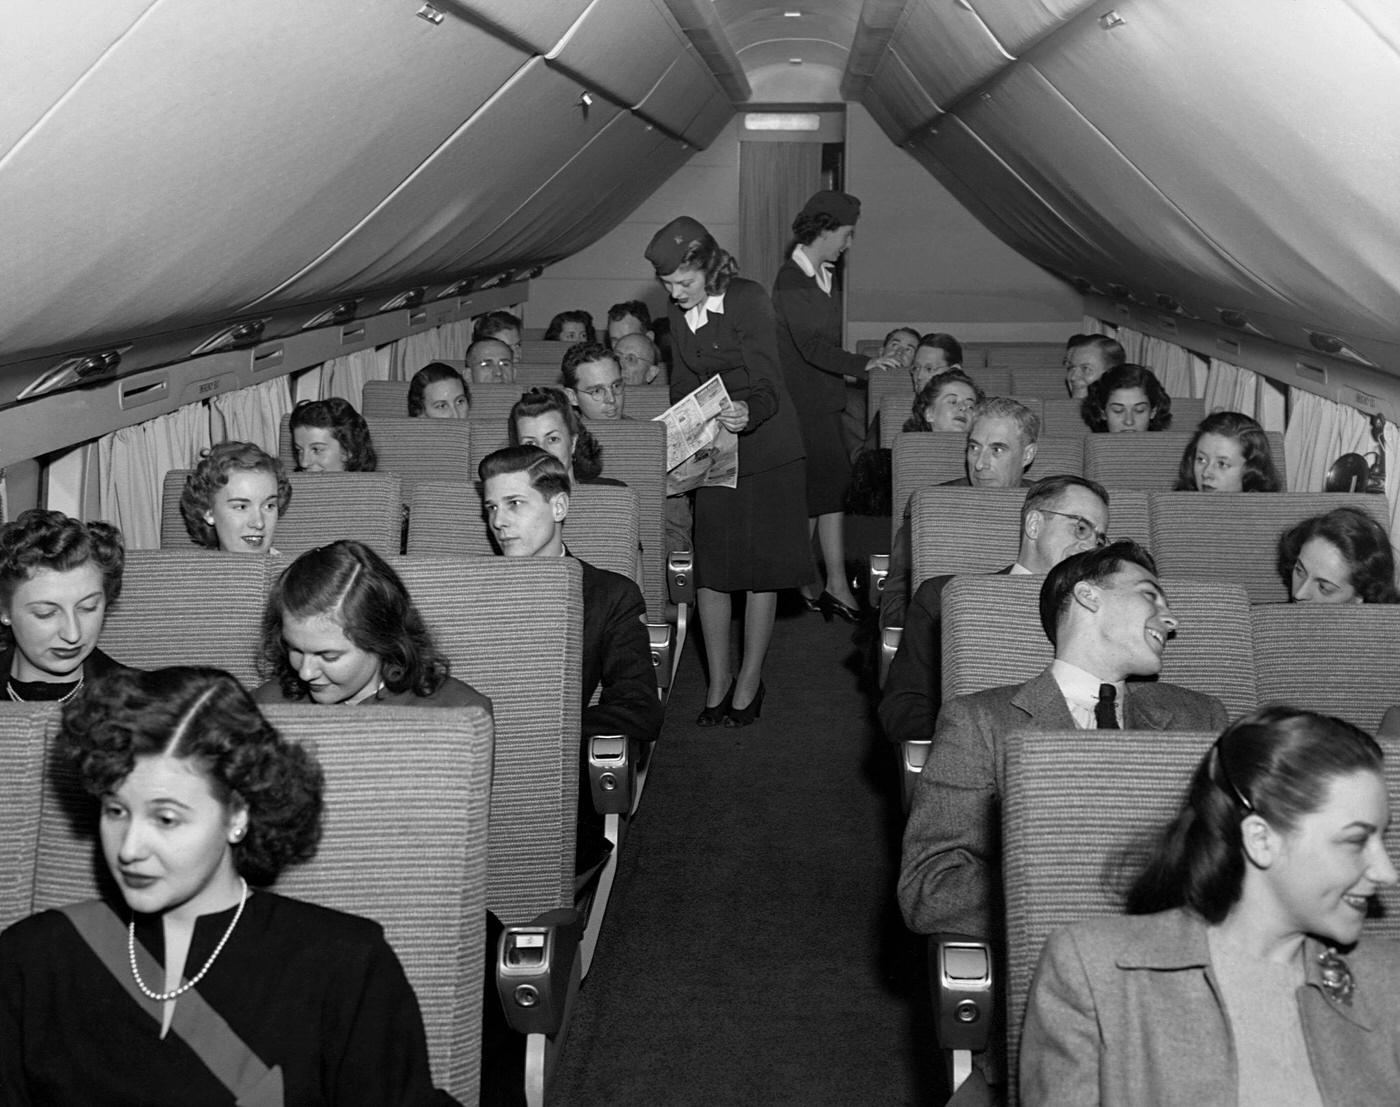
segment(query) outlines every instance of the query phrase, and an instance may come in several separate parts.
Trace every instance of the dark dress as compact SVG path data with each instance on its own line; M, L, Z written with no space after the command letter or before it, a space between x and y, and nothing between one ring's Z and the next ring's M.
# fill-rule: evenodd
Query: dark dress
M423 1105L454 1102L433 1088L420 1009L399 962L376 922L266 892L249 895L244 913L212 967L195 989L266 1067L281 1067L286 1105L382 1104ZM51 1107L140 1104L149 1107L234 1104L234 1097L173 1028L160 1039L160 1004L143 1000L141 1008L61 911L47 911L16 923L0 937L0 1097L5 1103L44 1104ZM202 966L224 933L235 909L198 918L187 962ZM161 963L164 952L160 917L137 915L136 939ZM116 908L119 921L130 917L126 907Z
M8 686L13 689L13 695L7 694L5 699L13 699L16 694L22 702L43 702L56 701L75 690L78 681L62 682L24 682L9 677L16 647L11 643L0 651L0 678L8 682ZM84 682L97 679L114 672L126 671L128 667L117 662L95 647L85 660L83 678Z
M863 377L868 358L845 351L841 346L842 321L838 302L789 258L779 270L773 286L773 303L777 324L778 347L784 377L797 412L806 450L808 515L813 516L842 512L851 480L851 466L842 423L846 400L845 375Z
M801 586L814 578L806 509L804 451L796 413L785 386L777 352L776 325L768 294L755 282L735 277L725 292L723 312L711 312L704 326L692 334L682 310L672 301L669 310L675 362L671 372L670 395L674 403L715 375L721 375L731 398L749 404L749 424L739 436L739 475L735 489L706 487L696 490L694 534L696 585L720 591L768 591Z
M355 706L461 707L480 706L492 712L492 701L471 686L455 678L448 677L436 691L428 696L420 696L411 689L396 693L386 687ZM261 704L294 703L311 703L309 696L303 695L289 697L284 693L278 680L274 678L259 686L254 693L254 701Z

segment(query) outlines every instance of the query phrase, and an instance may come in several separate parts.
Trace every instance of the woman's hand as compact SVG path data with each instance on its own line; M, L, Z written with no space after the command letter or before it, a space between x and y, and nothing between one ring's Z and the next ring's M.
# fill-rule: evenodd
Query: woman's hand
M729 400L726 405L716 417L720 425L733 433L741 433L749 423L749 407L746 402Z

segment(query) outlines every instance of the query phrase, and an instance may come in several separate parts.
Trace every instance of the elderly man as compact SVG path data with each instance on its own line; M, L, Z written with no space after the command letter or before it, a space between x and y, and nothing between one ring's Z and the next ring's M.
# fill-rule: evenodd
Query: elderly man
M660 373L659 354L653 340L644 334L636 333L623 336L613 343L612 348L617 358L625 384L630 387L642 386L653 382Z
M1022 404L1005 397L990 397L973 407L967 440L964 477L942 483L949 486L969 486L983 488L1011 488L1025 485L1023 473L1034 461L1040 428L1039 418ZM901 506L904 522L895 536L886 584L881 596L879 621L881 626L903 626L910 592L910 569L912 557L909 533L909 507L907 503Z
M907 609L900 645L890 667L878 712L886 737L892 741L925 741L932 737L936 713L941 702L941 605L943 591L953 576L943 574L921 583ZM1074 475L1055 475L1036 481L1027 491L1020 515L1021 538L1016 562L996 571L1002 575L1043 574L1070 556L1105 545L1109 518L1108 492L1098 483Z
M475 341L467 348L465 366L471 377L471 382L477 384L500 383L514 383L516 378L514 360L511 346L501 339L487 338Z
M1064 361L1066 372L1066 386L1071 398L1081 400L1087 397L1089 386L1110 369L1126 363L1126 354L1122 344L1105 335L1095 334L1077 334L1068 339Z

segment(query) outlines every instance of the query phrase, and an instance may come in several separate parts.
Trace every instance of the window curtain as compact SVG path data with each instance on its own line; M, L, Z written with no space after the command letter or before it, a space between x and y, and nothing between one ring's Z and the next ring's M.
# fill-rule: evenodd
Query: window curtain
M389 364L387 379L408 380L426 364L436 360L456 361L463 359L471 340L473 320L463 319L409 335L383 348L388 352Z
M1259 376L1250 370L1216 359L1211 359L1208 379L1204 395L1204 406L1207 413L1222 411L1235 411L1257 419Z
M1364 455L1375 450L1368 417L1357 410L1299 389L1290 389L1291 412L1285 436L1285 446L1289 475L1288 486L1291 491L1322 491L1328 469L1343 454L1354 452Z
M256 385L214 397L210 403L211 436L214 442L232 440L254 443L273 456L277 456L280 419L291 410L292 404L287 378L279 377Z
M296 381L296 400L309 399L343 398L359 409L362 405L362 391L365 381L391 379L392 349L401 343L394 343L381 347L361 350L323 363L318 370L310 370ZM315 396L306 394L314 388Z
M742 275L769 289L789 251L792 222L806 200L822 187L821 168L821 144L816 142L741 142L739 161L740 176L739 239L738 244L720 243L736 253Z
M1174 397L1194 397L1202 395L1208 375L1208 362L1203 358L1180 345L1150 336L1144 336L1141 345L1141 360L1137 362L1151 369L1169 394Z
M121 528L127 548L158 548L162 487L167 470L192 468L211 443L209 413L204 403L195 403L143 423L121 429L98 440L99 496L100 517Z

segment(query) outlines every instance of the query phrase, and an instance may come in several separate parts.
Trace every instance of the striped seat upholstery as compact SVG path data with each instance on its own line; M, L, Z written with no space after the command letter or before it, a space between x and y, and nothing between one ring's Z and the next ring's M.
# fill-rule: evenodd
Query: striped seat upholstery
M969 365L963 368L988 397L1013 395L1014 389L1011 368L990 361L987 366Z
M884 447L890 447L894 437L900 433L904 424L912 414L912 400L901 395L895 396L886 395L882 400L882 408L880 412L880 444ZM1042 401L1034 397L1013 396L1011 398L1022 404L1040 418Z
M911 377L906 370L870 372L867 376L867 422L873 422L877 415L881 418L881 437L887 445L891 434L896 433L911 410L914 396ZM894 422L892 431L886 429L889 425L885 413L887 401L900 413Z
M1193 435L1192 429L1136 434L1086 434L1085 439L1085 474L1109 486L1152 491L1170 491L1178 478L1181 459ZM1283 436L1278 432L1267 432L1271 452L1280 477L1285 474Z
M1060 393L1052 398L1044 398L1042 405L1042 433L1061 437L1091 433L1081 417L1081 401L1065 397L1063 389L1063 375L1056 379L1060 386Z
M481 991L484 977L486 852L492 757L492 720L481 708L324 707L276 705L264 708L266 716L290 741L310 741L325 772L325 831L313 859L282 874L276 892L378 920L401 960L422 1008L435 1080L465 1102L474 1102L479 1078ZM110 882L96 847L96 802L82 791L71 765L57 760L50 765L43 806L34 890L35 911L91 898Z
M580 566L571 559L443 558L403 557L391 560L424 617L437 645L450 660L452 673L493 700L495 752L488 873L487 907L508 924L530 921L547 910L573 907L576 819L580 779L582 604Z
M60 708L51 704L22 704L7 702L0 703L0 931L33 911L33 895L44 783L47 732L56 728Z
M344 537L364 541L385 556L399 552L401 539L403 494L399 476L389 473L289 473L293 494L286 514L279 520L275 540L276 549L291 557ZM166 474L163 490L161 525L161 548L184 550L194 548L179 511L179 501L189 470L171 470Z
M1065 398L1065 374L1062 364L1063 350L1055 353L1053 357L1038 364L1014 364L1004 361L995 361L988 364L1009 365L1012 377L1012 389L1019 395L1039 397L1047 401ZM1051 433L1064 433L1058 426Z
M1053 342L1015 341L1009 342L981 344L985 352L986 364L1048 371L1051 366L1059 370L1062 378L1063 345Z
M277 574L289 562L285 556L275 558L192 549L131 550L127 553L121 598L107 616L101 639L102 649L121 663L141 669L198 664L225 669L250 688L260 683L256 670L267 573Z
M1388 528L1386 497L1361 493L1204 494L1192 492L1162 492L1149 494L1153 552L1163 573L1175 577L1236 581L1247 589L1252 603L1277 603L1289 600L1289 589L1276 570L1277 543L1282 532L1305 519L1345 505L1370 511L1383 528Z
M565 526L565 540L572 553L598 567L622 574L637 583L639 568L637 553L640 509L636 490L626 487L599 485L579 485L570 497L570 514ZM417 487L411 509L407 552L412 556L492 556L497 553L485 522L480 494L476 485L459 482L425 482Z
M1020 515L1025 496L1024 490L980 490L934 487L920 489L913 494L911 517L912 561L911 593L930 577L951 573L990 573L1016 561L1020 549ZM1131 538L1145 545L1149 536L1147 494L1136 492L1110 492L1110 536Z
M930 432L898 434L893 444L892 463L893 476L892 525L895 530L900 525L911 495L917 489L966 477L966 436L960 433ZM1037 455L1024 477L1028 481L1055 474L1083 475L1083 450L1080 438L1054 439L1042 437L1039 441Z
M1400 605L1333 605L1308 603L1256 605L1251 611L1260 703L1285 703L1341 717L1375 734L1387 709L1400 703Z
M615 422L591 422L589 426L603 449L603 476L621 480L637 494L640 512L638 532L643 569L639 583L645 600L649 619L654 623L665 622L666 584L666 553L664 540L666 485L666 430L664 424L648 420L624 420Z
M363 386L359 410L366 420L404 418L408 417L407 402L409 387L409 380L369 380Z
M377 456L377 472L394 474L400 477L406 498L410 495L413 484L420 480L471 478L470 423L460 420L411 419L402 414L397 417L366 419ZM289 423L290 415L283 415L279 428L279 455L290 473L294 471L296 462Z
M1053 652L1040 624L1038 605L1041 577L980 576L962 577L950 582L943 595L943 691L945 699L995 686L1025 682L1041 672L1052 660ZM1162 584L1180 624L1164 655L1160 679L1220 699L1232 717L1256 708L1258 700L1248 602L1242 586L1167 579Z

